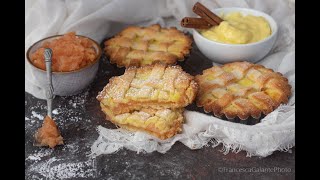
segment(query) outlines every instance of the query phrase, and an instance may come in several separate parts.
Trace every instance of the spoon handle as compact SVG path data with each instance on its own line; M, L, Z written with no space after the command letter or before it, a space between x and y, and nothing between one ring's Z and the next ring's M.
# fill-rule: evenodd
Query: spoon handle
M46 64L47 80L48 82L46 91L47 105L47 114L51 119L52 117L52 109L53 91L54 91L52 83L52 72L51 68L52 60L52 50L50 48L46 48L44 52L44 55Z

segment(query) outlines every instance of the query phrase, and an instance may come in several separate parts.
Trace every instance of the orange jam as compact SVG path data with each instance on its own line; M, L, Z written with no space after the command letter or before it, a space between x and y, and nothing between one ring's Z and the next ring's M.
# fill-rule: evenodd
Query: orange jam
M44 52L45 48L51 48L53 53L52 60L52 72L65 72L77 70L82 68L88 65L93 63L96 58L97 54L93 47L94 43L90 39L76 36L75 32L70 32L58 38L44 43L41 48L37 49L31 56L31 60L32 64L41 69L45 70L46 68L44 57Z

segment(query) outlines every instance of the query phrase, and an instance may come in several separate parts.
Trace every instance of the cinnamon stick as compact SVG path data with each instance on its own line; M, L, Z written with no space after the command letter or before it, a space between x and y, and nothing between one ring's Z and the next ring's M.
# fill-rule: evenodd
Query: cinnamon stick
M186 17L181 20L181 26L187 28L203 29L207 29L211 27L213 25L211 25L206 21L202 18L201 18Z
M218 16L212 12L203 5L201 3L197 2L194 6L193 8L193 12L200 16L201 17L205 20L212 25L219 25L223 20Z

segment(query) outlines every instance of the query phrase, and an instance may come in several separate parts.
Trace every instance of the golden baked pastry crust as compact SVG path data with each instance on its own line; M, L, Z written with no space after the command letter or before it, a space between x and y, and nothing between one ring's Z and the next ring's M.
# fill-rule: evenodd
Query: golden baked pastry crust
M133 67L127 68L123 75L111 78L109 82L99 94L98 93L97 99L106 106L110 108L115 115L125 113L134 110L138 110L145 107L149 107L154 109L175 108L179 108L184 107L191 103L195 99L198 87L194 79L194 77L183 71L180 66L173 66L157 63L159 64L145 66L137 68Z
M101 109L106 115L106 119L110 121L114 124L131 131L143 131L153 135L161 139L165 139L169 138L182 131L181 127L184 120L182 114L184 108L174 109L162 109L158 110L150 108L145 108L138 111L134 111L117 115L114 115L112 111L106 106L100 103Z
M224 114L228 119L232 119L238 116L240 119L244 120L251 116L255 118L259 118L262 112L265 115L271 112L282 103L287 103L288 99L291 94L291 87L288 83L288 80L281 73L268 69L263 66L246 62L235 62L233 63L229 63L222 66L217 66L204 70L202 74L195 77L196 80L199 86L199 91L197 97L197 106L204 107L205 112L213 112L214 115L220 117Z
M157 24L147 27L143 27L131 26L126 28L114 37L104 42L105 46L104 50L106 54L109 58L111 63L116 63L118 67L142 66L147 65L154 64L159 62L167 64L174 64L178 60L184 60L184 57L190 53L191 46L192 42L191 38L186 35L182 32L173 27L171 28L161 28L161 26Z

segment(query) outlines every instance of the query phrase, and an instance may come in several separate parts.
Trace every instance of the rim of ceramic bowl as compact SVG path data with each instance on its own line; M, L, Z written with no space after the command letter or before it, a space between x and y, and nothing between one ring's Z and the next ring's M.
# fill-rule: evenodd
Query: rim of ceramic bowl
M77 35L75 36L86 38L93 42L97 48L98 50L96 59L91 63L90 64L83 67L79 69L71 71L61 72L52 71L52 74L66 74L79 72L88 68L89 68L97 63L101 57L102 52L101 48L97 42L90 38L82 35ZM28 55L30 51L33 47L34 46L39 43L48 39L57 37L62 36L65 34L56 35L47 37L40 40L32 44L28 49L26 54L28 62L31 66L40 71L45 73L47 71L42 69L41 69L35 66L31 61Z
M233 44L223 43L211 40L208 39L204 37L195 29L193 29L193 33L196 33L202 39L208 42L225 46L251 46L259 44L269 40L270 39L275 36L276 36L278 30L278 26L275 20L269 15L261 11L253 9L247 8L231 7L229 7L225 8L217 8L213 9L214 11L225 10L234 10L234 12L241 11L239 10L246 11L250 14L250 12L255 12L259 14L263 14L265 16L269 19L265 18L268 22L271 29L271 25L270 25L272 22L275 26L275 31L272 31L271 35L264 39L253 43L243 44ZM258 15L253 15L256 16ZM271 23L270 22L271 20Z

